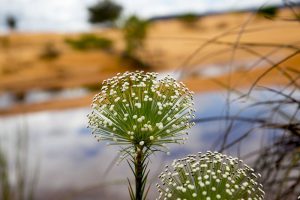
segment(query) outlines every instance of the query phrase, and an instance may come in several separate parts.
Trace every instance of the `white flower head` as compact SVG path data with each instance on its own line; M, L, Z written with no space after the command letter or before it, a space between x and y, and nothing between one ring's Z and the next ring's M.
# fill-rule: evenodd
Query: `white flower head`
M254 170L245 164L241 160L215 152L208 151L204 154L200 153L197 155L190 155L182 159L174 160L171 167L166 166L165 171L159 175L162 185L157 184L159 192L159 199L195 199L196 196L199 199L229 199L233 200L248 199L253 199L262 200L264 197L264 192L261 184L258 183L258 177L254 172ZM172 194L172 198L168 198L168 194Z
M151 147L166 151L162 143L181 143L186 139L182 133L188 129L193 125L189 120L193 118L194 111L193 106L193 94L183 84L176 82L176 80L168 76L159 80L157 78L157 73L144 72L140 71L134 72L127 72L103 81L100 93L95 96L92 103L92 112L88 115L89 121L89 126L92 130L93 134L101 136L101 140L105 140L113 144L128 145L134 148L141 146ZM110 133L114 134L113 138ZM129 132L134 134L128 134Z

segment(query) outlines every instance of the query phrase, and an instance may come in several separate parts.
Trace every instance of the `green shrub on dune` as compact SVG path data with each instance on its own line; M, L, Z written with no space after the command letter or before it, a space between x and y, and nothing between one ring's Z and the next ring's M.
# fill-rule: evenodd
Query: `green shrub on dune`
M77 50L81 50L98 49L102 49L107 50L112 48L113 42L109 39L102 37L97 36L93 34L83 34L77 39L73 39L69 38L65 39L65 42L73 48Z

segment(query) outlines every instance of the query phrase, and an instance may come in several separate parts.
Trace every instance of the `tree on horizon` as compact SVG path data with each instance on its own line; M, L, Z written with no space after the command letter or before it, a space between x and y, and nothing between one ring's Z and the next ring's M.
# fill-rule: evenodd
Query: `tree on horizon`
M16 17L12 15L8 15L6 18L6 25L10 31L13 31L17 29L17 21Z
M93 24L99 24L101 23L109 25L113 25L114 23L119 17L121 13L123 8L121 6L114 2L110 0L104 0L98 2L92 6L88 8L89 14L89 22Z

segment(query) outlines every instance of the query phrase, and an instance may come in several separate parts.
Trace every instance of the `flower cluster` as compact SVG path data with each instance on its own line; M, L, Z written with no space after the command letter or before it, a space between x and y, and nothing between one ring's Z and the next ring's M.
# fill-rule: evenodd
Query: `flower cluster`
M215 152L208 152L204 154L200 153L197 155L191 155L183 159L174 160L172 164L172 169L166 166L165 172L161 173L159 177L163 184L163 186L157 185L160 194L158 199L175 199L180 200L187 199L224 200L251 200L262 200L264 196L264 192L262 189L262 185L257 183L257 180L260 175L256 175L252 169L240 160Z
M107 141L111 144L129 145L135 147L141 148L145 147L149 148L152 147L161 148L165 146L165 143L182 143L186 138L186 130L192 126L190 119L194 117L193 100L192 92L187 89L183 83L179 83L169 76L157 81L157 73L147 73L140 71L134 72L127 72L123 74L118 74L114 77L103 82L101 92L95 96L92 105L93 111L88 115L89 121L89 126L97 139Z

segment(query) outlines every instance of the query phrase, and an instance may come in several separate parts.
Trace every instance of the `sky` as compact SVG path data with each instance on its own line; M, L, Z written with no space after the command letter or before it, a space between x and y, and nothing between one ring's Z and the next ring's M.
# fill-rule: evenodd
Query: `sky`
M8 15L16 16L18 20L18 31L43 32L72 32L89 30L92 27L87 23L88 15L87 8L97 2L99 0L0 0L0 32L6 31L5 20ZM143 18L150 18L150 17L184 13L191 12L202 13L214 11L233 10L248 8L259 7L265 4L281 4L283 0L201 0L121 0L116 0L114 1L123 6L123 16L127 16L135 14ZM295 2L300 0L291 0Z

